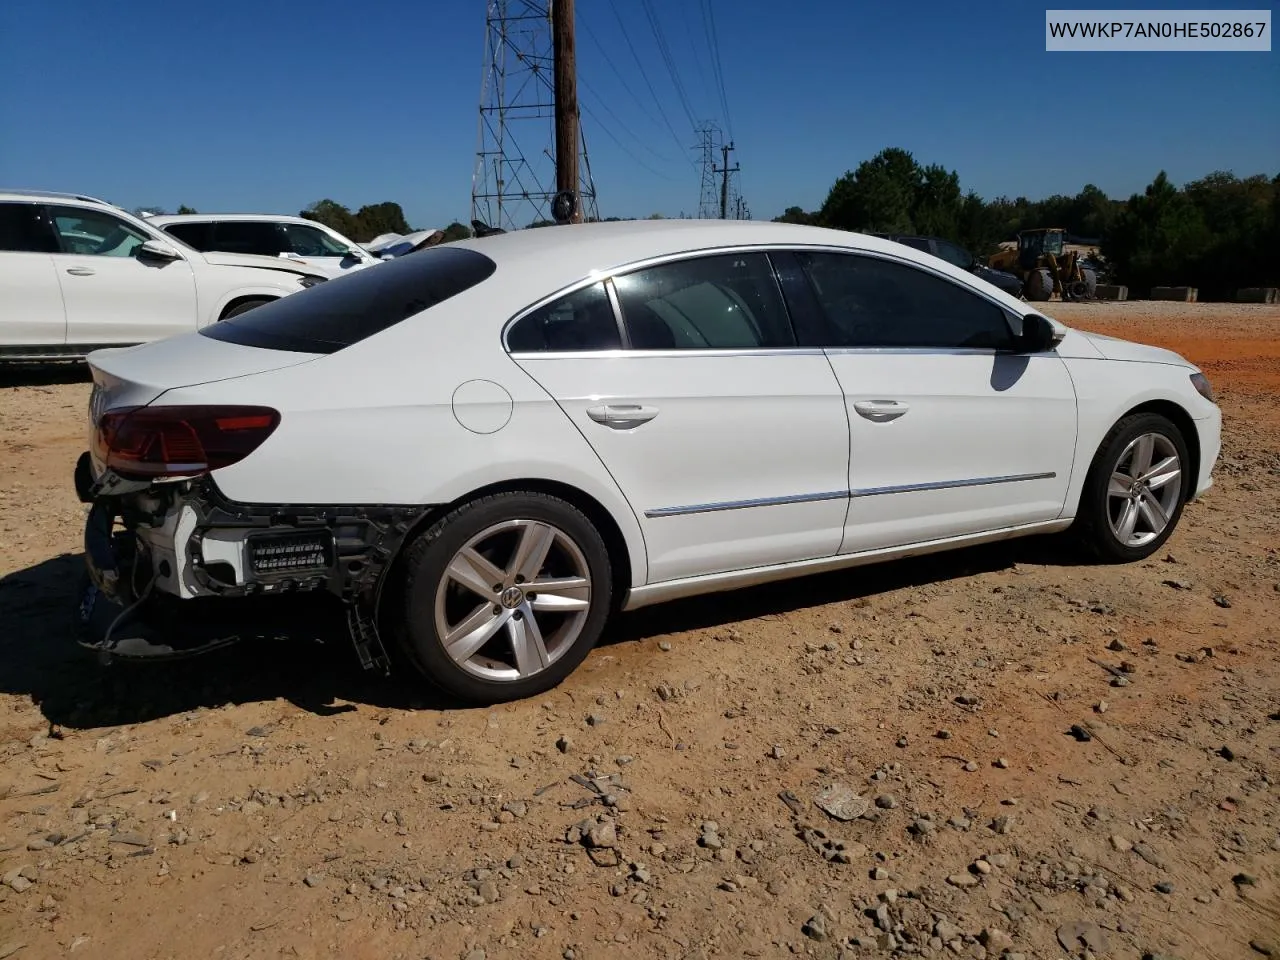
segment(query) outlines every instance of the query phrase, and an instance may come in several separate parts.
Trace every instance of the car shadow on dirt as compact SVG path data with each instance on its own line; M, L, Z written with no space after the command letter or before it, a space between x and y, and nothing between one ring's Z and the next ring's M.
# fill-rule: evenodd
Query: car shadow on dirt
M0 579L0 692L30 698L53 727L83 729L153 720L197 709L282 698L301 709L323 716L348 711L357 703L392 709L453 709L460 708L417 678L406 664L396 663L390 677L361 670L340 619L335 618L331 635L320 639L243 643L190 659L150 663L120 662L105 664L75 641L74 624L84 560L81 554L64 554ZM618 616L606 632L601 645L632 643L654 637L863 598L910 587L955 580L1020 564L1073 565L1081 561L1056 538L1029 538L783 581L751 588L680 600Z
M0 389L16 387L47 386L62 384L89 383L91 379L88 364L78 361L67 361L54 363L8 364L0 366Z

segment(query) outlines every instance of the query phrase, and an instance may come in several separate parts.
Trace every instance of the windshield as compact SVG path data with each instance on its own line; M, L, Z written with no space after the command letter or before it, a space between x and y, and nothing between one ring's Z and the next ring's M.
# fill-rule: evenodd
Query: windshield
M474 250L439 246L358 270L268 303L240 315L203 328L201 334L221 341L262 348L329 355L406 320L486 280L496 271L496 263Z

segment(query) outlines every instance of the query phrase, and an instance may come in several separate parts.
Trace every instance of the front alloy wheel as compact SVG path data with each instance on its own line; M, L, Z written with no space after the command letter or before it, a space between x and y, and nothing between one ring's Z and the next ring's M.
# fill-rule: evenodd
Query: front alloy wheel
M541 493L517 492L492 495L461 506L432 525L408 550L405 568L402 646L423 675L449 692L472 702L492 703L530 696L558 685L585 657L601 633L611 604L611 567L606 545L591 521L571 503Z
M1128 416L1117 423L1103 440L1086 477L1077 518L1077 530L1088 547L1103 560L1129 562L1149 557L1169 538L1180 518L1189 487L1188 474L1189 457L1186 441L1178 427L1166 417L1151 412Z
M1161 433L1144 433L1132 440L1124 449L1111 476L1108 491L1108 521L1113 534L1123 546L1141 548L1161 536L1169 525L1177 509L1181 493L1182 461L1172 441Z

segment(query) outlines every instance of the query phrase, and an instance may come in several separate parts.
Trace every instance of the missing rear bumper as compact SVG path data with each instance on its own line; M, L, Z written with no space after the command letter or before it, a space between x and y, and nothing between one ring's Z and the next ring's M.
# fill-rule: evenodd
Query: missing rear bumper
M224 497L210 477L118 495L103 495L104 478L93 479L84 457L76 470L77 493L92 505L85 528L86 585L79 604L78 641L107 658L156 660L192 656L243 641L300 637L314 640L343 620L363 668L389 673L390 663L377 631L377 614L388 572L406 537L429 508L420 506L265 505L236 503Z

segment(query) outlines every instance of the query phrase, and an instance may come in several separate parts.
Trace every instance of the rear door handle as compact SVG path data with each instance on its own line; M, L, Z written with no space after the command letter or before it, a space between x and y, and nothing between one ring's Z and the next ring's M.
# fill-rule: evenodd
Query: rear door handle
M861 416L874 422L886 422L894 420L906 414L910 409L908 404L902 402L886 400L860 400L853 404L854 410Z
M600 405L587 408L586 413L594 421L618 429L627 429L641 425L652 420L658 415L659 411L656 407L633 404L618 404L616 405Z
M70 267L65 271L69 274L75 276L91 276L95 274L95 272L92 268L84 267Z

